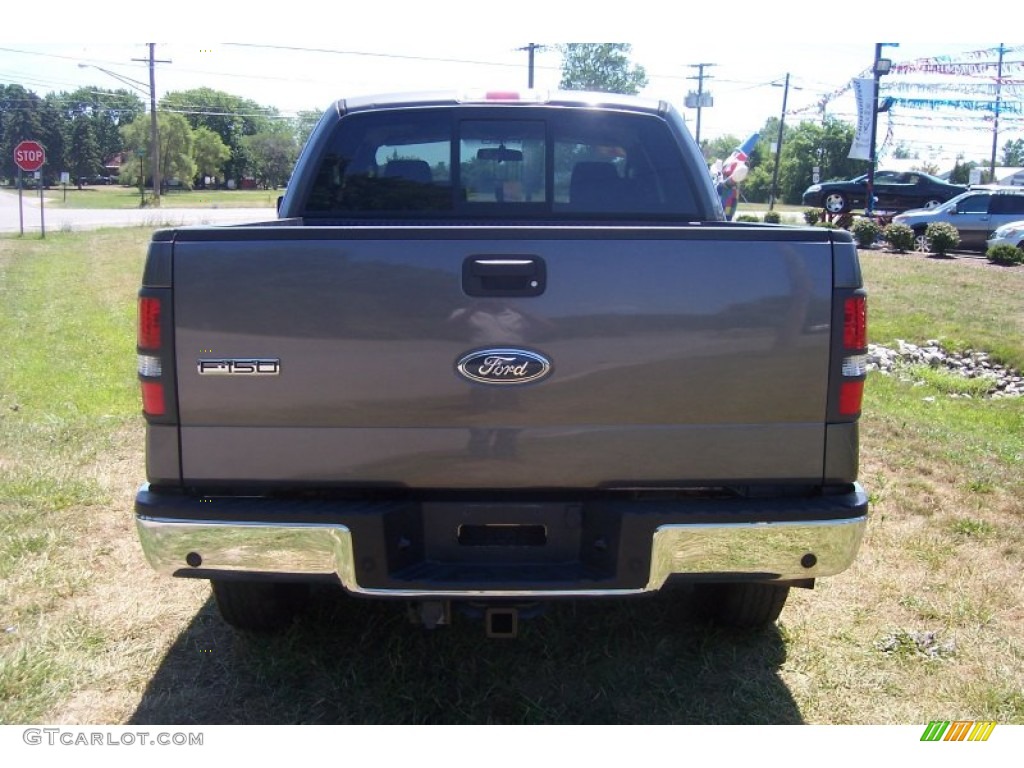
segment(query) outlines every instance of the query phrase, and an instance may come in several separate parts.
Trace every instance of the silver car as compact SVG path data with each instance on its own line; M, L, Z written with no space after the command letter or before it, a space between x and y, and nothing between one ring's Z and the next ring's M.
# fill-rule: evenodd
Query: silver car
M960 234L959 248L964 250L985 251L988 240L999 227L1024 219L1024 187L991 187L973 189L955 197L940 206L927 210L922 209L909 211L894 217L893 222L910 226L915 236L915 251L926 252L931 251L926 234L927 225L936 222L945 222L954 225Z
M987 241L987 249L999 245L1008 245L1020 248L1024 251L1024 219L999 226Z

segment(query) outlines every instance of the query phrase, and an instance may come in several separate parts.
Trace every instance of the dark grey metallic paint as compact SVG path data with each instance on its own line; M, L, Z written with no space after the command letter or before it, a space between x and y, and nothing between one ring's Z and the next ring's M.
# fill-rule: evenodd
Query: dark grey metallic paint
M822 475L832 280L832 248L829 242L785 241L771 244L690 237L686 228L667 230L663 239L564 239L530 242L530 250L548 264L546 293L527 299L469 299L460 288L461 270L466 254L498 256L523 247L484 234L479 240L403 239L381 228L381 239L269 241L175 243L174 266L177 362L185 482L217 479L389 483L433 487L591 486L629 478L671 483L768 478L820 479ZM541 382L506 390L467 382L453 372L453 361L482 346L530 347L554 362L555 373ZM201 358L280 358L279 376L198 376L196 363ZM483 456L501 461L462 466ZM516 473L512 460L530 472Z

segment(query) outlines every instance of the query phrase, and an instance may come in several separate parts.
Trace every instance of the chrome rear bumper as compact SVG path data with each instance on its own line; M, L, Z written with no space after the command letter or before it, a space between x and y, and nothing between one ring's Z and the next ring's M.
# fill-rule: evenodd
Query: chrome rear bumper
M708 580L807 580L836 574L851 566L866 528L866 498L859 486L854 492L858 514L837 519L709 524L665 524L654 527L649 546L649 571L632 585L612 582L605 586L591 583L578 588L562 583L543 589L535 583L522 586L504 584L500 589L469 583L464 587L415 585L384 588L365 586L357 577L357 551L351 527L336 523L290 523L279 521L237 521L182 519L137 514L137 527L145 555L154 569L168 575L203 578L286 577L338 579L347 591L368 595L401 597L560 596L626 595L660 590L671 575Z

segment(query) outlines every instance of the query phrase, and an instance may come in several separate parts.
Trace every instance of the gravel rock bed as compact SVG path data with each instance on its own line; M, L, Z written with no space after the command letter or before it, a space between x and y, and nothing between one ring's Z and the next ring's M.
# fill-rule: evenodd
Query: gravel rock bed
M990 384L985 396L993 398L1024 396L1024 378L1020 372L993 361L987 353L968 349L961 352L952 352L943 348L937 340L930 340L919 346L898 339L896 349L874 344L868 346L868 371L876 370L885 375L897 374L914 366L926 366L937 369L942 369L969 379L987 380ZM971 397L967 393L958 397Z

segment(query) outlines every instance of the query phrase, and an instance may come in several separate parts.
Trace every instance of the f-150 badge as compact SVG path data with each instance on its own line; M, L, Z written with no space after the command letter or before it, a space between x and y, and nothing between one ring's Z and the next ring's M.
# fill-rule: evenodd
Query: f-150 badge
M256 375L278 375L280 371L280 359L252 358L242 359L199 359L197 365L199 375L243 375L247 376Z
M517 385L538 381L549 375L552 370L552 362L541 354L521 349L505 348L490 348L470 352L457 361L456 368L459 374L470 381L492 385Z

